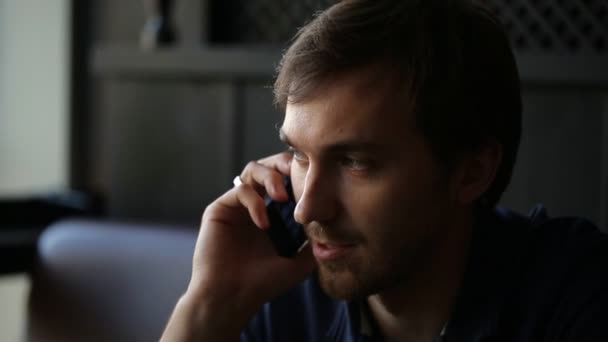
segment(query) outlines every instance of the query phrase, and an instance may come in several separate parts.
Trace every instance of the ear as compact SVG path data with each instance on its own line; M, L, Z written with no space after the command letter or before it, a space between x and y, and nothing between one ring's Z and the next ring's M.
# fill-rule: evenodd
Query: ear
M497 142L489 142L482 147L470 153L462 159L455 174L455 192L458 202L462 204L469 204L475 202L490 186L495 179L498 168L502 161L503 152L502 145Z

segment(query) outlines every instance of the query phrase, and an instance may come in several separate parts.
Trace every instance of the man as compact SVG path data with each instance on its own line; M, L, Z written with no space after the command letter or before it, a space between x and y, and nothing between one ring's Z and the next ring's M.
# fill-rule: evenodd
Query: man
M280 63L275 88L276 103L286 111L279 135L290 151L248 164L239 177L242 184L234 187L206 208L194 256L191 282L168 323L163 341L223 341L228 340L265 341L578 341L601 340L608 310L608 275L601 265L608 265L607 240L592 225L581 220L548 220L540 208L529 218L494 208L510 178L520 140L521 104L518 75L508 40L491 13L471 1L411 0L407 1L347 0L336 3L301 29ZM290 175L297 204L293 217L303 226L311 244L293 259L278 257L264 231L269 225L263 198L264 194L278 201L288 200L282 176Z

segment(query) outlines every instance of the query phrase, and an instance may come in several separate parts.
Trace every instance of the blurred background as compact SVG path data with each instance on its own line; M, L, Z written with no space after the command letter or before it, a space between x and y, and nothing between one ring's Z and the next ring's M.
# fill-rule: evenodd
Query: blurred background
M94 216L101 220L186 225L195 229L203 209L211 200L231 186L231 180L247 162L281 150L274 127L282 115L272 107L272 84L274 68L291 35L315 12L326 7L331 1L237 0L126 1L122 0L0 0L0 253L2 260L0 283L0 341L19 340L27 323L27 300L31 285L29 273L36 261L37 238L47 225L69 215ZM512 184L502 203L525 213L536 203L545 203L551 215L584 215L605 229L608 222L608 3L603 0L487 0L488 5L501 16L514 46L521 75L524 101L524 136Z

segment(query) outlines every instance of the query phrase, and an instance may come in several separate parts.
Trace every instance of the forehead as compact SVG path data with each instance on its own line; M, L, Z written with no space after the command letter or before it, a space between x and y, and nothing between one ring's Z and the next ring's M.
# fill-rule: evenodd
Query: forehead
M300 103L287 103L285 117L281 130L292 143L309 143L313 142L318 145L332 144L344 140L378 144L392 144L405 140L408 136L418 133L414 128L413 117L404 94L403 87L373 69L368 69L342 75L326 82L308 99Z

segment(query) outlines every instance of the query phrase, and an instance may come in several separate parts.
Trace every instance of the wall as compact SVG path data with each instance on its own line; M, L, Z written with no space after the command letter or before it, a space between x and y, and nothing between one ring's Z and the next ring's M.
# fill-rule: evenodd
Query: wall
M138 33L143 23L143 10L138 2L126 6L119 0L97 2L91 22L92 27L90 129L95 135L87 144L87 155L92 157L90 174L86 176L95 188L106 195L110 215L119 218L197 221L205 205L231 185L231 179L246 162L277 151L280 147L274 127L280 116L271 104L272 67L277 63L280 49L274 45L275 54L266 52L267 59L254 59L274 47L263 45L233 45L209 44L204 46L180 39L176 47L144 53L137 46ZM545 203L551 215L582 215L606 227L608 223L608 72L605 62L605 51L568 50L559 44L555 50L524 49L516 50L523 85L524 129L519 157L511 186L505 195L502 204L526 213L536 203ZM183 25L189 22L182 13L199 13L186 8L193 3L176 2L176 22ZM180 34L189 32L178 27Z
M69 45L69 0L44 1L24 0L0 0L0 196L14 196L63 187L67 184L67 132ZM23 327L26 298L29 286L28 278L24 275L2 275L0 281L0 341L19 341Z
M68 30L69 1L0 0L0 191L0 195L28 193L65 186L67 182L67 126L69 47Z

